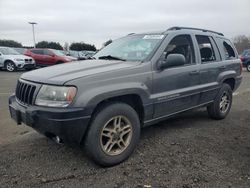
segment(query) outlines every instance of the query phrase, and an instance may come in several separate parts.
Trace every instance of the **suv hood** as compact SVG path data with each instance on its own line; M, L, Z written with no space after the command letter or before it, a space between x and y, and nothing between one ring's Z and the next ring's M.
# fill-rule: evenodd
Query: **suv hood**
M112 60L87 60L83 61L76 61L74 62L57 65L51 66L52 67L43 68L32 71L22 74L21 78L25 80L41 83L49 84L62 85L66 82L82 77L93 76L93 75L118 70L135 66L139 64L139 62L127 62Z

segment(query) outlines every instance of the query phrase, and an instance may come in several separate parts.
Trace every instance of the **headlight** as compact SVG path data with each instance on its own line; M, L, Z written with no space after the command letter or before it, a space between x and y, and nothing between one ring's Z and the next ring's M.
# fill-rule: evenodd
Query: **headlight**
M67 107L73 100L76 94L77 89L75 88L77 87L56 86L47 85L43 85L40 90L36 98L35 104L40 106L59 107Z
M13 60L17 61L24 61L24 59L16 58L16 59Z

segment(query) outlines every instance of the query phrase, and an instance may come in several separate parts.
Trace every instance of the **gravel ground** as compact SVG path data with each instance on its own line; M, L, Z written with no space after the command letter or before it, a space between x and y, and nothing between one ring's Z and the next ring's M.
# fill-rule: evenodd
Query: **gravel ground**
M0 187L125 187L180 187L184 188L199 187L250 187L250 86L250 73L243 72L244 79L240 89L235 93L233 105L230 113L226 119L219 121L209 119L205 109L194 110L189 112L183 113L177 116L153 126L143 129L140 141L136 150L130 158L122 164L109 168L102 168L92 163L86 156L83 149L79 146L71 145L58 145L25 126L17 126L9 117L7 102L8 95L14 91L16 80L21 73L7 73L0 70L0 183Z

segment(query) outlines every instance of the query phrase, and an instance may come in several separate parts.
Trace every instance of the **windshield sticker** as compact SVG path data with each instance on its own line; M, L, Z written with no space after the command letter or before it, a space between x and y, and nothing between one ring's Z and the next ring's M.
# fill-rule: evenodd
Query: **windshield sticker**
M142 38L145 39L163 39L164 35L146 35Z

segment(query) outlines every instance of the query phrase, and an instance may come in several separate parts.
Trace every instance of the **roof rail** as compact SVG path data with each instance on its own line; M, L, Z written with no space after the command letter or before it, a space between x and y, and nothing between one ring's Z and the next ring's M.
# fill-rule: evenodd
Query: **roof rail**
M135 34L136 33L129 33L127 36Z
M223 33L213 31L205 29L196 28L188 27L182 27L174 26L176 27L172 27L166 30L168 31L175 30L188 29L193 30L197 30L205 32L209 32L214 33L219 35L224 36Z

